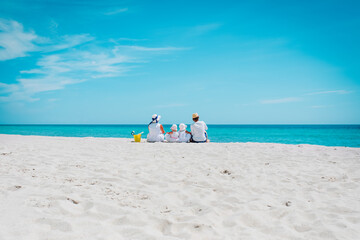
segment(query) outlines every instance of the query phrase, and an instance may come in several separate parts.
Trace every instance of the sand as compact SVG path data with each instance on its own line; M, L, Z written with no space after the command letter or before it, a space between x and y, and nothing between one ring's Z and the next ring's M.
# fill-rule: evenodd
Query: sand
M221 143L197 144L163 143L135 143L128 139L102 138L78 138L0 135L0 239L87 239L286 239L360 239L360 148L355 148L255 143Z

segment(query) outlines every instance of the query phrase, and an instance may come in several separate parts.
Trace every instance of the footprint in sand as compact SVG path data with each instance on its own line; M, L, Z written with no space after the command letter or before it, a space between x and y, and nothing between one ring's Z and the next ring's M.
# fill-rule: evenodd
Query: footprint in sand
M299 225L295 225L294 228L296 231L302 233L302 232L306 232L311 230L311 227L307 225L303 224Z
M140 219L136 216L134 216L128 215L130 216L126 216L119 218L115 219L113 222L114 225L122 225L120 226L127 225L136 226L141 227L146 225L146 222L139 220Z
M144 229L140 227L139 228L131 227L125 227L121 232L122 237L124 237L124 239L138 239L154 240L159 239L155 237L148 234L149 233L144 232Z
M68 232L72 231L72 228L70 224L61 220L55 219L41 218L36 220L37 223L46 224L50 226L51 228L51 230L58 230L64 232Z

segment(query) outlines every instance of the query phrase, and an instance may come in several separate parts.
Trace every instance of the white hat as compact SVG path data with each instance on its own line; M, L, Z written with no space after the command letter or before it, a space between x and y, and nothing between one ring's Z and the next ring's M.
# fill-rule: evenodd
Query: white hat
M182 123L179 125L180 131L186 130L187 126L183 123Z
M176 131L177 131L177 125L175 124L173 124L170 129Z
M161 117L160 115L154 114L152 116L152 120L153 122L157 122L160 121Z

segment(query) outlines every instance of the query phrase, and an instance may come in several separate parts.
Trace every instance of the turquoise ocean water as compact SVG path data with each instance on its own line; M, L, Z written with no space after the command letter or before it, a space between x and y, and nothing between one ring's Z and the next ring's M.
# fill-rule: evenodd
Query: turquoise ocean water
M332 146L360 147L360 125L208 125L209 128L208 133L209 137L212 142L260 142L273 143L296 144L310 144ZM0 134L36 135L47 136L84 137L108 137L131 138L131 131L138 133L143 131L145 139L148 132L147 125L0 125ZM170 125L164 125L165 131L170 131Z

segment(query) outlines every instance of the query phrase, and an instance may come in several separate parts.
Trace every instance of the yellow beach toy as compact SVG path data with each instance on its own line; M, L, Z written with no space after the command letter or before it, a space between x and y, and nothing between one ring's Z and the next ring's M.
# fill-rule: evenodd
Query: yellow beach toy
M133 130L131 134L133 135L135 143L136 142L141 142L141 135L144 133L142 132L138 134L135 134L135 133Z

